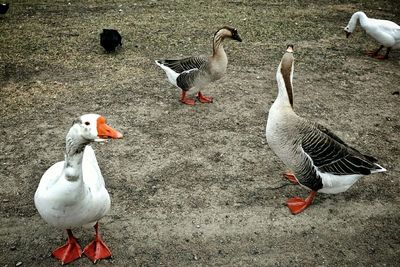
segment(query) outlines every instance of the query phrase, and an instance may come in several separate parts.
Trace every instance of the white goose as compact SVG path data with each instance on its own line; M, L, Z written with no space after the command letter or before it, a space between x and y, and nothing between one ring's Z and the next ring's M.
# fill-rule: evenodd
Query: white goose
M45 221L53 226L63 229L67 229L68 237L67 244L53 251L52 255L64 264L71 262L80 257L82 253L81 248L70 229L86 225L95 225L95 238L82 252L94 262L103 258L111 257L111 252L100 237L98 230L98 222L108 211L110 207L110 198L105 186L104 180L97 162L94 151L88 144L94 141L103 141L108 138L122 138L122 134L107 125L104 117L96 114L86 114L75 120L66 137L66 147L65 160L54 164L45 172L41 179L34 198L35 205L41 216Z
M343 192L352 186L360 177L373 173L387 171L377 164L375 158L363 154L348 145L325 127L307 120L298 116L293 109L293 91L292 82L294 67L293 46L288 46L287 52L283 56L278 68L276 75L279 90L278 95L269 112L266 129L266 136L269 146L275 153L294 173L287 172L286 177L293 182L301 185L312 191L305 201L298 197L290 198L287 204L292 214L299 214L311 204L317 192L333 194Z
M382 45L376 50L368 52L369 56L375 57L379 59L387 59L388 55L392 48L400 48L400 26L393 22L392 21L368 18L364 12L358 11L353 14L348 24L344 29L346 33L347 39L354 31L358 20L361 26L366 32L369 35ZM387 49L386 54L383 56L378 54L385 46Z
M170 83L182 89L181 102L188 105L195 105L195 101L186 97L187 91L195 87L200 88L223 77L226 71L228 59L223 47L223 41L227 38L241 42L242 41L236 29L231 27L225 26L217 31L214 35L213 42L213 52L210 57L202 56L198 56L175 60L156 60L155 63L165 71ZM199 101L203 103L211 103L213 98L204 96L200 91L196 94Z

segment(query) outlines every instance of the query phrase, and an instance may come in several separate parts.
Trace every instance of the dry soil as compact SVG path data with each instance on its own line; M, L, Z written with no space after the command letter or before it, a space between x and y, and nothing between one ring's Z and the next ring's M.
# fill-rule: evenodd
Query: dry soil
M400 7L397 1L288 1L235 0L225 1L27 1L12 1L8 14L0 16L0 150L0 266L60 266L50 255L51 251L65 242L65 232L47 225L40 217L33 204L33 196L42 175L49 166L63 159L65 135L74 118L86 113L96 113L106 116L110 125L124 133L125 139L93 145L112 200L111 212L100 221L102 236L113 252L113 259L99 261L98 266L397 266L400 260L400 179L399 117L400 51L393 50L389 60L382 61L366 56L365 51L377 48L378 44L358 26L351 38L346 39L343 30L354 11L363 10L370 17L387 19L400 23ZM364 177L346 192L338 195L318 194L313 205L300 215L292 216L284 203L294 195L307 196L307 190L289 184L282 176L285 167L269 148L265 138L266 116L278 92L274 74L288 42L295 44L295 111L302 116L325 125L351 145L378 158L388 172ZM200 104L192 107L179 104L179 90L169 84L162 70L153 63L155 59L172 58L211 53L212 34L225 24L236 27L244 42L227 42L225 46L229 59L228 71L223 79L203 89L204 93L215 97L214 104ZM99 34L103 28L115 28L123 35L123 47L115 53L106 54L99 44ZM74 229L83 246L93 238L93 229ZM83 257L70 266L91 266L89 260Z

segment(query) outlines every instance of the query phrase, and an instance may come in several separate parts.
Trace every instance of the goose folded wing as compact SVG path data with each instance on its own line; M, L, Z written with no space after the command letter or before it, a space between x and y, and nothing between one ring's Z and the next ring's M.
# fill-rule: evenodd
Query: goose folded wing
M369 161L373 163L377 162L377 159L371 156L365 155L360 152L356 149L348 145L341 139L335 134L327 128L325 126L315 123L314 125L319 131L328 136L337 142L346 147L350 150L353 150L357 155L357 153L364 157Z
M184 72L202 68L203 65L207 63L208 59L205 57L197 56L199 57L190 57L182 59L176 60L165 60L161 61L161 63L174 71L178 73L182 73Z
M398 28L392 30L393 34L392 35L394 36L395 40L396 43L400 42L400 26L398 26Z
M177 78L177 84L180 88L184 90L188 90L194 86L196 78L199 76L200 70L196 68L197 69L190 69L192 70L182 72Z
M313 129L315 130L309 132L302 141L301 146L303 150L310 158L312 160L313 164L318 171L324 173L330 173L336 175L347 175L358 174L365 175L370 174L372 169L376 169L375 158L362 154L358 151L347 145L338 137L326 128L320 125L319 125Z
M378 30L389 31L396 31L400 30L400 26L394 22L387 20L375 20L379 23L376 23L376 26L380 29Z

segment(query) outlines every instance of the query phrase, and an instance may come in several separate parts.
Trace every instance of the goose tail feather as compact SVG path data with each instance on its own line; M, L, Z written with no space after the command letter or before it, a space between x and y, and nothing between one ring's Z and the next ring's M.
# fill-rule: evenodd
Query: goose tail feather
M177 79L179 75L180 74L176 72L167 66L163 64L165 64L165 60L155 60L155 62L158 66L164 70L170 83L176 86L177 86Z
M383 172L387 171L387 170L378 164L376 163L373 164L376 166L376 169L371 170L371 173L376 173Z

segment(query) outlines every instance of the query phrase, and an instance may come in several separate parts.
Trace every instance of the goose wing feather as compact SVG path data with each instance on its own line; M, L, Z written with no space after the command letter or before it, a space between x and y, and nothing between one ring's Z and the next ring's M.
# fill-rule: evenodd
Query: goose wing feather
M361 154L358 150L353 147L351 147L348 145L341 139L335 134L327 128L325 126L315 123L314 126L318 128L317 129L327 135L331 138L338 142L344 146L350 149L355 151L356 153ZM362 156L373 163L377 163L377 159L373 157L368 155L362 154Z
M178 73L181 73L197 69L201 69L208 61L208 57L198 56L196 57L190 57L182 59L174 60L163 60L157 61L161 64L169 68Z
M374 163L376 159L370 156L365 155L344 143L340 138L323 126L318 124L314 123L307 132L301 142L301 146L303 150L312 161L312 163L317 169L319 171L323 173L329 173L337 175L344 175L359 174L366 175L371 173L371 170L375 170L380 169L380 166Z
M182 72L177 78L177 84L180 88L184 90L188 90L193 87L194 87L196 79L199 75L200 74L200 70L196 68L197 69L190 69L192 70Z
M400 30L400 26L397 24L391 21L387 20L385 20L371 19L371 20L376 26L382 30L387 31L395 31L395 32Z

